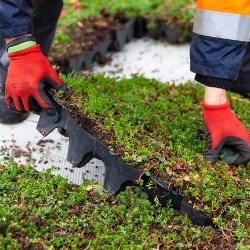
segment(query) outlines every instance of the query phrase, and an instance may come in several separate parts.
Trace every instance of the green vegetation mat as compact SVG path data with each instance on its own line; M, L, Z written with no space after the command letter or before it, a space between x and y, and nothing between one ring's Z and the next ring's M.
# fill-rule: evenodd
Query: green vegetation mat
M201 249L250 249L250 165L228 166L221 157L215 165L201 162L206 140L202 131L202 111L200 105L203 95L203 87L198 84L186 83L178 86L167 84L137 76L129 80L120 80L99 75L90 75L84 78L69 76L62 76L63 80L73 89L74 93L70 98L65 100L70 110L79 112L78 120L82 116L96 124L98 134L113 151L118 151L123 160L131 166L144 169L145 173L152 171L162 176L185 197L186 201L191 203L199 210L213 218L217 228L208 227L204 228L193 225L188 218L176 216L170 208L162 208L157 203L151 204L137 191L128 190L117 197L110 197L96 193L92 183L85 183L79 187L70 185L60 177L54 177L47 173L38 173L29 166L18 166L11 160L2 161L0 168L0 245L0 249L158 249ZM250 120L249 100L242 98L238 95L229 93L232 108L245 126L249 129Z
M156 7L165 3L165 0L139 0L135 1L131 0L122 0L118 1L112 0L108 1L96 0L84 0L74 1L78 4L74 4L69 0L64 1L64 6L65 16L59 21L59 25L68 25L75 24L78 20L91 17L100 17L100 11L104 10L110 14L115 14L122 10L127 18L134 18L140 16L146 16L150 15L154 11Z

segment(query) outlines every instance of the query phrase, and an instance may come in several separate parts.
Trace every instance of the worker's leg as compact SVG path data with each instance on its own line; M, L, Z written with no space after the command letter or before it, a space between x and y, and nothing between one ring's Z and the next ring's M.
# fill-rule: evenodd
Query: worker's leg
M245 97L250 98L250 43L249 41L246 52L243 58L237 81L233 83L230 89L232 91L240 94L244 96Z
M51 47L53 40L57 24L58 19L60 15L63 5L63 1L61 0L32 0L33 8L33 35L36 37L37 41L40 45L43 53L47 56Z

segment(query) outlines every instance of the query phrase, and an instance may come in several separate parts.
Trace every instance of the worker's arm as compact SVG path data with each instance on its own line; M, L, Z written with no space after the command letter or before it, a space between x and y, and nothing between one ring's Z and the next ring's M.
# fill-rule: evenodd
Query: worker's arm
M5 38L15 37L31 33L32 31L32 16L33 12L32 7L30 0L1 0L0 3L0 37Z

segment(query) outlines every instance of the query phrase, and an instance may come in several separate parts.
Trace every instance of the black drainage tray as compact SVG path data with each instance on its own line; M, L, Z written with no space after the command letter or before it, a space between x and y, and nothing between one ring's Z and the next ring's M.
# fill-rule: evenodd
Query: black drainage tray
M56 123L52 122L45 112L41 111L37 129L43 136L46 136L57 128L61 133L69 138L69 146L67 159L74 167L82 167L92 159L95 158L102 160L105 166L104 189L112 195L116 195L122 191L128 186L136 186L141 187L142 191L146 194L149 200L153 202L157 199L162 206L169 207L169 204L175 210L177 214L188 216L193 223L200 226L205 226L212 225L212 220L207 216L196 210L185 202L183 198L179 193L164 182L160 180L153 175L147 176L137 169L128 165L106 146L100 141L78 125L70 116L67 109L58 104L60 101L54 99L60 118L59 122Z

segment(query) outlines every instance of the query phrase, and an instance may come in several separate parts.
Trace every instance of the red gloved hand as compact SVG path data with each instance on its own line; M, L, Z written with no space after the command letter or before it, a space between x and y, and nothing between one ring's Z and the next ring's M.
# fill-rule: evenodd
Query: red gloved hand
M202 104L204 113L204 131L206 138L207 144L206 148L206 152L204 155L204 161L210 161L211 163L215 163L217 159L220 152L224 155L224 160L229 164L237 165L243 163L250 161L250 145L249 134L245 127L241 123L232 112L230 109L230 103L226 102L225 104L217 105L207 105L203 100Z
M49 114L56 114L55 108L51 100L46 92L47 89L52 88L58 90L62 89L65 90L66 86L62 83L57 74L50 64L48 60L42 53L38 44L17 52L13 52L8 54L10 61L6 83L6 102L8 106L15 110L23 112L28 111L36 111L42 108Z

